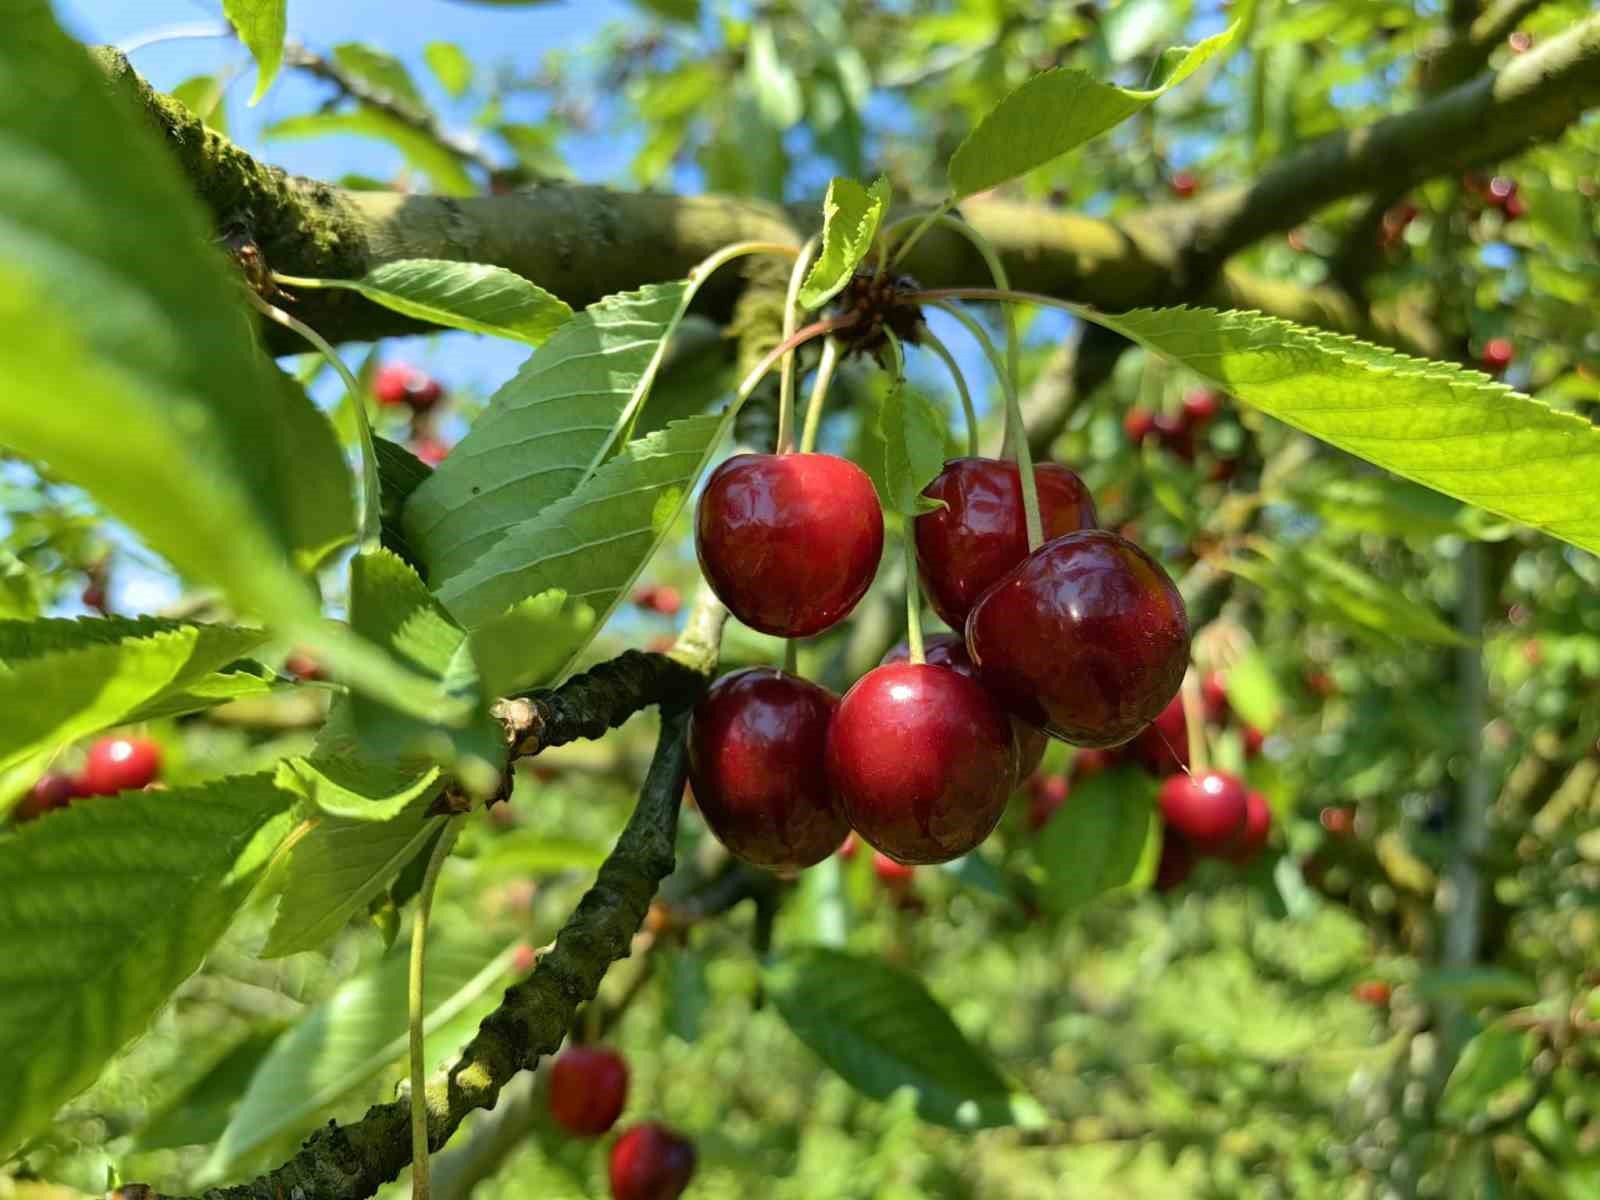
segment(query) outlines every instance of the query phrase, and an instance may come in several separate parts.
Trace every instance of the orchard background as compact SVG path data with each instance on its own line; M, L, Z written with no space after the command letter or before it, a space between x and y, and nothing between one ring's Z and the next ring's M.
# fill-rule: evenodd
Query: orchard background
M495 3L133 5L17 0L0 41L0 480L0 1197L674 1196L856 1197L1600 1197L1600 336L1600 17L1584 3L1115 2ZM719 673L781 664L841 696L907 636L908 592L931 651L945 627L911 582L904 546L926 483L970 446L1076 470L1104 528L1144 548L1181 590L1190 634L1184 691L1126 748L1050 746L1030 777L990 773L1008 809L976 850L908 869L856 843L802 870L764 871L731 856L684 793L688 715ZM864 469L883 508L884 546L864 598L824 633L789 643L731 619L699 578L694 521L703 480L729 455L808 437ZM1186 778L1180 759L1238 776L1271 814L1262 846L1225 842L1176 870L1160 790Z

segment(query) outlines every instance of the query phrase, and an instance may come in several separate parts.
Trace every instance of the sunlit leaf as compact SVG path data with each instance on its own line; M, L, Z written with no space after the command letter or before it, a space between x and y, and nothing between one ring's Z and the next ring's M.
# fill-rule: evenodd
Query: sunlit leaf
M799 292L800 303L808 308L819 308L845 287L870 250L891 199L891 188L886 178L880 176L868 189L845 177L833 178L824 200L824 222L821 248Z
M286 28L286 0L223 0L222 6L225 15L257 63L258 73L257 84L250 102L253 107L270 87L281 65Z

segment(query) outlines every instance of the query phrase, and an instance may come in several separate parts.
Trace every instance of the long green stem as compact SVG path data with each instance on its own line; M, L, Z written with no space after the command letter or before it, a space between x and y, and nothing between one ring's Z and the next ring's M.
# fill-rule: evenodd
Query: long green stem
M796 372L795 352L791 350L784 356L780 370L779 412L776 445L776 453L785 453L792 449L793 439L795 378ZM783 339L789 340L798 326L800 313L799 292L817 248L817 239L813 237L807 241L795 260L788 285L783 320Z
M895 248L886 269L897 266L940 217L948 211L954 201L947 199L939 207L924 215L907 217L892 223L883 235L885 244L893 244L898 231L908 226L913 226L911 234Z
M1044 539L1031 453L1024 427L1019 398L1014 378L1008 374L998 352L981 323L955 305L942 300L935 300L934 306L952 316L965 326L978 342L1000 380L1006 404L1007 431L1012 455L1018 465L1029 551L1037 549Z
M947 346L930 331L925 328L920 331L919 343L931 350L944 362L953 380L962 404L967 432L967 451L969 456L977 456L979 452L980 437L978 420L969 389L957 363Z
M814 377L799 448L807 454L814 450L819 433L824 401L841 356L837 340L830 337L825 341Z
M914 514L905 512L902 517L905 558L906 618L909 661L914 664L922 664L926 659L920 620L920 591L916 560L913 525ZM893 380L891 387L905 387L905 355L899 340L893 333L886 330L885 334L892 361Z
M375 551L381 545L381 511L380 488L375 447L363 391L358 381L329 343L313 329L278 307L267 302L251 289L245 293L254 307L270 319L292 330L311 343L338 372L346 386L348 402L353 410L361 450L362 468L362 497L360 523L360 547L365 552Z
M424 989L427 928L439 874L458 837L462 822L459 818L449 818L445 824L426 867L414 914L408 978L408 1017L411 1124L413 1168L412 1200L428 1200L430 1192L429 1156L430 1152L425 1091L427 1076L424 1054Z
M770 351L759 360L740 384L735 396L735 404L742 404L771 369L787 353L810 341L849 327L859 319L853 314L844 314L839 316L823 319L802 328Z

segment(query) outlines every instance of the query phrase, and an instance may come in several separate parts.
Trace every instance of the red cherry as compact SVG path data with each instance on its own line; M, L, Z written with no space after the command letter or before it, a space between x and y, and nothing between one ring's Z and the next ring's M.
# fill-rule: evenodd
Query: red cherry
M909 885L915 874L915 867L898 862L880 851L875 851L872 860L873 871L879 881L895 890L902 890Z
M1527 212L1527 206L1519 193L1514 193L1505 200L1502 210L1505 221L1510 222L1524 217Z
M1195 447L1192 427L1186 416L1181 413L1158 413L1154 419L1154 429L1163 448L1177 457L1186 461L1192 461L1195 455Z
M144 788L158 776L161 765L161 750L155 742L143 738L113 737L100 739L90 745L78 786L84 795L107 795Z
M820 766L827 748L829 725L839 701L823 687L772 668L756 667L736 671L717 680L697 704L691 718L688 745L690 779L699 808L711 830L733 854L762 867L793 871L812 865L836 851L849 829Z
M519 976L528 974L536 967L539 956L536 950L526 943L520 943L515 947L511 964L511 972ZM504 805L498 805L488 811L493 812L508 808ZM531 908L531 896L528 903ZM519 911L525 911L518 905Z
M1175 696L1154 720L1124 747L1125 755L1153 775L1164 777L1186 769L1189 765L1188 727L1181 697Z
M711 474L698 506L695 549L710 586L735 616L757 631L784 637L806 637L832 626L851 611L871 584L884 544L882 514L870 479L856 464L834 455L798 454L741 454L729 459Z
M557 1057L551 1067L549 1085L549 1105L552 1118L569 1133L582 1137L599 1137L613 1126L624 1108L629 1076L625 1061L619 1053L605 1047L578 1045L569 1047Z
M1337 837L1348 837L1354 833L1356 812L1353 807L1324 807L1319 814L1319 822L1328 833Z
M1497 337L1488 340L1484 345L1481 356L1481 363L1489 373L1497 374L1505 370L1514 359L1514 344L1509 338Z
M373 395L381 405L390 406L404 405L408 403L409 385L414 369L404 364L395 363L380 366L375 373L372 380Z
M618 1139L610 1152L609 1179L614 1200L676 1200L686 1188L694 1172L696 1156L693 1144L686 1138L658 1122L646 1122L629 1128Z
M968 650L983 680L1018 716L1067 741L1090 746L1111 746L1126 741L1157 716L1177 691L1188 661L1189 629L1182 598L1164 570L1140 548L1108 531L1083 531L1049 541L985 593L969 615L965 631Z
M656 589L652 606L657 613L666 616L675 616L681 610L682 602L681 592L673 587L664 585Z
M287 674L301 681L315 681L323 678L323 672L319 663L309 655L302 652L294 652L284 661L284 669Z
M100 581L91 581L83 589L80 595L81 603L87 608L105 614L108 608L108 597L106 587Z
M1036 833L1042 830L1052 817L1066 802L1069 796L1070 786L1065 776L1051 774L1047 776L1034 775L1028 781L1029 798L1027 819L1029 829Z
M1183 398L1183 410L1191 426L1202 425L1214 419L1220 410L1221 400L1217 392L1206 388L1190 390Z
M418 371L413 377L408 398L410 406L414 412L421 413L433 408L444 395L444 389L438 381Z
M1161 851L1153 884L1155 891L1163 893L1168 892L1179 886L1188 878L1195 864L1195 857L1185 842L1171 828L1163 831Z
M1187 170L1180 170L1171 177L1169 184L1172 194L1181 199L1188 199L1195 195L1199 188L1199 179L1194 173Z
M1272 819L1270 806L1260 791L1250 790L1246 794L1247 807L1244 827L1233 847L1226 855L1229 861L1241 866L1250 864L1265 847L1270 837Z
M1258 758L1263 749L1266 735L1259 728L1247 725L1243 728L1242 737L1245 754L1248 759Z
M1243 783L1232 775L1215 770L1171 776L1164 781L1159 793L1159 801L1164 821L1185 839L1196 853L1220 855L1229 853L1246 826L1248 815L1248 796Z
M1155 433L1155 416L1147 410L1139 407L1133 407L1128 410L1123 419L1123 429L1130 442L1136 446L1141 445Z
M960 636L955 634L935 634L926 638L924 644L924 659L929 664L948 668L981 682ZM1019 779L1026 778L1037 768L1048 746L1048 736L1035 727L1013 718L1013 726L1017 741ZM909 662L909 646L903 641L890 650L881 660L880 665Z
M1201 696L1206 717L1211 721L1220 722L1226 718L1230 708L1227 689L1226 675L1218 670L1206 674L1201 682Z
M430 435L424 434L414 437L410 447L412 453L420 460L431 467L436 466L447 458L450 450L442 441Z
M859 840L852 830L847 835L836 851L837 856L843 861L848 862L853 860L859 848Z
M1010 461L969 457L950 460L922 494L945 502L946 507L916 517L914 525L919 574L932 607L952 628L959 629L981 593L1027 557L1028 549L1019 467ZM1093 501L1078 475L1062 465L1045 463L1034 468L1044 540L1095 526L1097 519Z
M1337 694L1337 685L1326 671L1313 670L1307 672L1304 676L1304 681L1308 691L1321 698L1327 698Z
M952 669L905 663L877 667L857 681L840 702L828 734L826 767L851 827L876 848L903 863L935 863L957 858L979 845L997 825L1016 778L1016 747L1010 719L982 685Z
M1506 176L1495 176L1489 180L1486 193L1486 197L1492 205L1502 206L1512 197L1518 194L1518 186L1515 180Z
M1391 995L1390 984L1381 980L1364 980L1355 984L1352 989L1352 995L1357 1001L1376 1007L1384 1007L1388 1005Z
M1076 780L1090 777L1103 771L1119 765L1122 759L1122 751L1115 749L1084 748L1077 751L1071 762L1072 779Z
M20 824L33 820L55 809L67 807L76 794L76 786L70 777L60 774L48 772L38 779L30 790L13 806L10 816L13 823Z

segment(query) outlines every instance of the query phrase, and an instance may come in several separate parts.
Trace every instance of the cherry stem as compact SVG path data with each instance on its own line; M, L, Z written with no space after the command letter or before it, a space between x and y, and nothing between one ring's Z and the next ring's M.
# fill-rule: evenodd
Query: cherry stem
M791 675L798 675L798 654L799 644L798 639L791 638L786 640L784 670Z
M920 664L925 662L924 642L921 625L920 581L916 559L913 516L906 514L903 521L906 579L906 605L908 652L909 663Z
M880 269L879 275L883 274L885 270L897 266L939 218L946 213L953 203L953 199L945 199L939 207L926 214L903 218L891 224L884 236L886 243L893 244L898 231L909 226L914 226L910 235L897 245L886 266Z
M796 364L792 348L783 358L780 370L780 386L776 453L783 454L793 449L794 403ZM817 248L817 239L813 237L807 241L796 258L791 273L786 294L782 332L786 341L793 336L798 325L801 311L798 295Z
M1185 675L1180 692L1187 736L1190 768L1191 773L1207 771L1209 764L1204 724L1205 712L1197 678L1192 670Z
M981 323L954 304L941 300L934 300L933 305L956 319L965 326L978 342L1000 381L1005 398L1008 434L1011 456L1018 465L1029 551L1037 550L1044 539L1031 453L1023 422L1015 381L1007 372L998 352Z
M247 300L262 314L298 334L313 345L335 369L345 384L360 443L362 466L362 485L360 531L360 547L363 552L375 552L381 544L381 499L375 447L363 389L357 379L330 344L316 331L282 309L266 301L253 290L246 289Z
M980 440L978 419L968 386L956 360L945 344L930 331L925 328L919 332L919 343L933 351L945 364L955 384L963 409L967 433L967 453L975 458L979 453Z
M424 987L427 931L433 898L441 868L453 848L463 822L458 819L447 819L426 867L414 914L408 978L408 1024L411 1128L413 1165L412 1200L429 1200L431 1187L429 1161L428 1115L426 1101L427 1070L424 1055L425 1028Z
M839 342L831 337L824 341L820 358L816 368L800 443L800 452L807 453L813 452L819 433L824 401L840 358Z
M800 329L761 358L742 381L736 393L736 403L742 404L781 358L787 353L812 340L849 328L858 322L859 316L853 313L847 313L817 321Z

